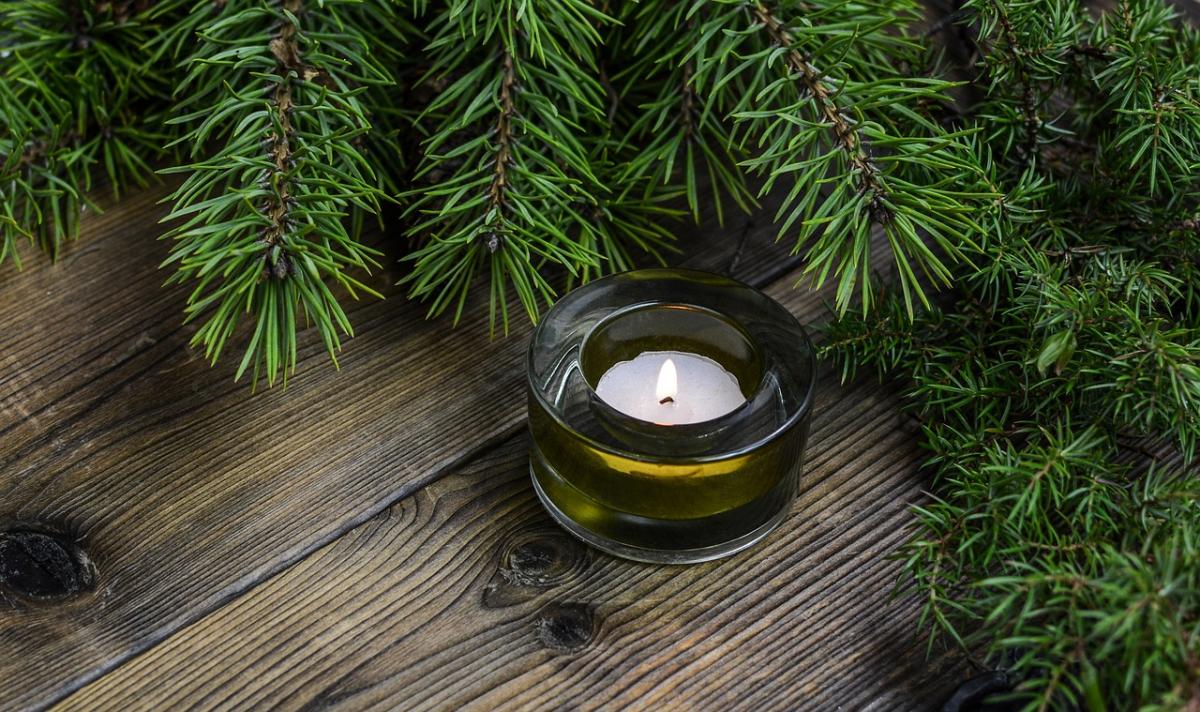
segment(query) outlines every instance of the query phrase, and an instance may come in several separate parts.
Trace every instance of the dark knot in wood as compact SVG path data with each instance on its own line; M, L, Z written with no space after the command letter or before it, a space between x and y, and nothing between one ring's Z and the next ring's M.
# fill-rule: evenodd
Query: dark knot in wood
M586 604L575 602L551 603L539 613L534 625L535 636L546 648L562 653L571 653L580 651L588 645L594 637L597 627L592 611Z
M590 565L591 553L586 547L560 530L519 531L502 545L499 553L497 570L484 591L483 606L491 608L502 608L530 600L544 590L556 587L580 575Z
M0 585L19 595L36 598L59 598L74 595L91 589L95 582L95 569L85 552L69 538L61 535L25 529L14 529L0 532Z
M993 709L1009 709L1004 706L993 707L987 704L987 697L1013 691L1013 681L1005 671L995 671L969 679L959 686L945 703L942 708L942 712L968 712L972 710Z
M511 540L502 555L500 573L511 583L518 585L546 588L558 585L571 578L589 562L589 550L575 539L559 531L543 531L539 532L525 532Z

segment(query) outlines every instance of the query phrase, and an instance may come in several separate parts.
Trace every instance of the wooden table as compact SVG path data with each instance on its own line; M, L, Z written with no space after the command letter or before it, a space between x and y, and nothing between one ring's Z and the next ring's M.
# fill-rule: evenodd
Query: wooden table
M286 387L252 392L232 379L238 353L212 368L187 344L195 327L182 325L183 290L162 288L166 245L156 240L162 189L131 196L103 214L87 216L83 238L54 266L26 251L26 269L0 268L0 532L0 703L0 710L61 706L66 709L312 707L427 709L575 708L790 709L932 709L971 672L957 651L926 653L914 597L893 594L901 564L887 558L906 537L926 481L913 429L897 408L896 389L865 380L841 385L827 367L822 372L803 493L782 528L756 548L725 560L683 568L625 562L589 549L556 528L536 500L528 479L522 359L530 327L519 324L507 338L488 339L484 305L476 303L456 330L389 288L399 275L385 272L373 281L394 296L353 305L355 331L334 371L316 340L303 339L298 374ZM796 261L774 242L769 220L736 218L726 228L678 228L688 264L734 275L760 286L809 324L828 318L821 295L796 287ZM81 587L76 595L40 601L16 589L57 584ZM53 536L75 548L78 569L54 558Z

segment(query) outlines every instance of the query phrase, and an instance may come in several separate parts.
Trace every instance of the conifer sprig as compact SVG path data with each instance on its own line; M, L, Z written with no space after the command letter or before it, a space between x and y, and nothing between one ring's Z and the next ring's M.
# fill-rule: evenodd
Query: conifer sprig
M414 297L429 300L432 315L450 309L458 321L472 284L480 274L488 281L493 328L497 318L508 327L507 295L511 289L532 319L555 292L548 273L553 267L577 278L630 266L629 245L659 253L669 235L649 218L662 211L654 200L635 203L604 184L606 157L610 154L606 91L599 80L600 28L613 21L589 3L575 0L530 3L511 0L453 0L432 20L427 83L442 86L421 119L429 133L417 173L417 187L408 194L412 236L423 244L410 256L414 270L406 280Z
M856 2L829 2L814 10L802 4L717 0L698 10L699 34L710 41L696 44L691 58L697 68L691 82L707 97L708 110L723 112L732 118L735 144L752 154L741 165L766 177L763 193L785 184L788 194L778 213L781 239L794 240L796 252L807 255L806 271L818 285L830 277L837 279L836 306L844 312L856 296L868 307L873 299L869 271L872 229L882 227L894 256L907 306L927 303L921 279L944 285L950 277L949 265L959 260L980 229L974 218L981 202L997 197L980 185L982 171L967 141L971 129L945 130L933 117L933 108L947 101L948 82L914 75L926 64L921 45L907 33L918 17L917 6L899 1L867 6Z
M37 97L17 96L7 83L0 83L0 110L7 121L0 138L0 189L4 197L0 219L0 263L10 255L20 267L19 242L28 238L50 255L55 255L60 244L78 232L78 218L89 178L89 166L71 147L70 129L64 126L64 118L71 111L56 97L48 93Z
M700 22L707 11L704 2L678 2L664 8L660 3L626 4L619 29L615 30L609 43L616 46L617 52L633 58L614 80L619 88L622 113L615 116L624 133L623 141L628 157L619 180L623 183L644 179L643 197L677 186L686 198L693 219L699 219L704 202L712 202L719 222L723 224L725 203L731 202L747 213L756 205L739 162L747 156L732 138L729 116L707 105L708 98L699 91L695 81L697 48L713 41Z
M358 277L376 264L377 251L361 243L351 230L353 213L375 213L383 196L378 175L364 155L364 142L371 129L371 92L394 83L389 71L372 58L372 41L380 28L400 24L389 4L343 0L262 2L258 0L230 0L213 8L214 17L204 25L177 94L178 123L190 128L178 143L189 145L192 163L166 172L185 172L186 179L170 198L174 205L166 220L177 221L166 236L175 242L167 264L177 269L170 281L195 281L187 309L188 319L205 319L192 340L216 361L245 313L255 322L236 376L250 370L272 382L296 367L296 331L311 322L334 361L342 335L353 331L332 285L341 285L349 295L377 294Z
M150 162L159 156L168 133L160 126L170 79L150 66L149 42L181 14L182 0L166 0L151 7L139 2L8 0L0 3L0 52L0 113L0 263L9 255L18 261L17 244L25 237L54 259L66 241L77 237L81 209L96 205L87 198L95 171L102 171L116 196L130 183L144 186L153 174Z
M1200 433L1200 318L1193 286L1200 245L1196 231L1200 126L1193 117L1197 75L1179 69L1200 66L1200 34L1152 0L1132 0L1096 16L1067 0L983 1L965 4L989 95L974 108L987 183L1004 193L983 218L987 237L967 252L974 267L958 267L954 292L937 308L923 311L910 323L900 296L888 297L865 318L848 314L829 327L827 346L848 374L865 365L908 380L907 405L921 422L935 475L934 501L917 509L920 527L902 554L934 631L975 650L985 648L992 663L1009 669L1017 682L1013 695L1031 709L1176 709L1200 704L1200 499L1194 464Z

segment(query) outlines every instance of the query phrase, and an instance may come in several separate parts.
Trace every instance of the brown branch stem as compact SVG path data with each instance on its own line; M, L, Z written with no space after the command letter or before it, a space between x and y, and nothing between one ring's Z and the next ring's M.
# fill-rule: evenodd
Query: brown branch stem
M680 119L682 124L685 141L690 141L695 131L693 114L696 100L695 91L691 81L694 71L694 64L689 60L682 66L682 76L680 89L681 97Z
M494 211L500 211L505 207L506 193L509 183L508 169L511 161L512 141L513 134L512 120L516 112L513 95L516 82L513 54L506 48L501 59L502 73L499 98L500 110L496 124L496 148L492 179L489 189L489 206ZM499 236L493 234L488 237L488 249L494 253L500 246Z
M1017 73L1017 79L1022 91L1021 108L1024 119L1026 131L1025 141L1023 147L1025 164L1035 159L1038 149L1038 132L1043 124L1037 112L1036 96L1033 81L1029 76L1022 58L1023 51L1014 29L1002 5L996 0L991 0L993 6L996 10L1006 45L1006 52L1013 63Z
M272 97L273 108L277 112L279 131L268 138L268 157L273 165L272 172L276 177L285 174L293 161L292 137L294 133L291 118L293 108L292 85L292 73L304 70L296 37L297 27L292 22L282 21L276 36L270 42L269 47L278 63L276 71L278 78ZM285 255L280 255L278 260L272 260L274 248L283 241L290 225L291 190L288 180L277 180L263 210L269 222L263 231L264 253L264 275L283 280L290 273L290 263ZM298 18L303 10L303 0L285 0L282 7L293 16Z
M753 16L759 21L774 43L788 51L786 58L789 66L798 73L806 89L815 102L824 120L831 126L838 144L847 155L851 167L857 173L859 192L871 195L869 205L874 222L883 223L890 221L891 215L885 204L887 193L878 168L872 160L856 127L855 122L844 114L833 97L822 73L808 61L807 57L795 48L793 38L780 21L763 2L755 2L752 7Z

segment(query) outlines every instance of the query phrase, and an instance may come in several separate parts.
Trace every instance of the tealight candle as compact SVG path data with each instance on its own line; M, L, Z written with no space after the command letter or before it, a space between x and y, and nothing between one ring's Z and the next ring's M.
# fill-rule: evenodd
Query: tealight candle
M725 277L681 270L642 270L594 281L561 299L534 331L529 358L529 422L532 438L530 467L535 491L552 517L572 534L605 551L636 560L671 563L694 562L728 555L763 539L784 517L800 486L802 458L807 436L815 369L812 347L799 323L784 308L761 293Z
M617 362L600 379L595 389L596 395L610 406L629 416L661 425L673 425L698 423L724 416L747 402L736 377L711 358L696 354L674 351L651 351L641 353L631 360Z

